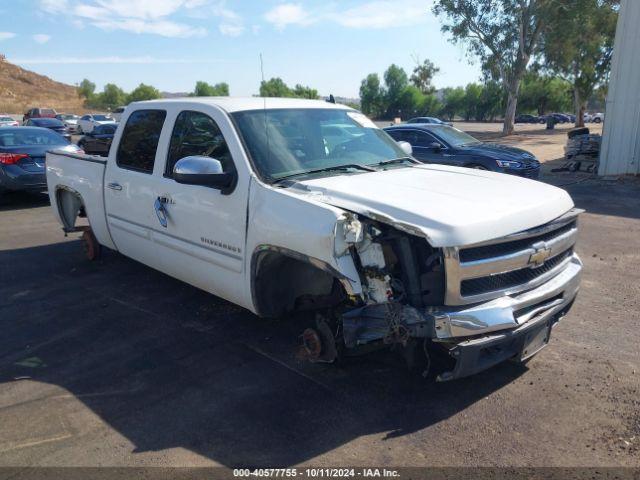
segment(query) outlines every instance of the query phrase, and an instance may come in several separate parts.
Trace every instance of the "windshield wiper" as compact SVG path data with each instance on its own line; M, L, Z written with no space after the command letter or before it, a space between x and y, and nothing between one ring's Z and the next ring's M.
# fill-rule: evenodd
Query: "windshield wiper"
M345 171L349 169L355 169L370 172L377 171L371 167L366 165L354 164L346 164L342 165L331 166L317 169L304 171L291 174L275 179L274 183L278 182L295 177L319 173L325 172L338 171Z
M382 161L375 164L369 164L369 166L383 166L392 164L403 163L403 162L418 163L420 163L410 157L402 157L398 158L387 160Z

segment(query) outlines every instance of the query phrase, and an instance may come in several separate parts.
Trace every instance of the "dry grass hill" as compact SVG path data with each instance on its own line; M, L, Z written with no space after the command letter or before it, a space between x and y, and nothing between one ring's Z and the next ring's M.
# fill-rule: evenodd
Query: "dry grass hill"
M8 62L0 54L0 113L22 114L31 107L44 107L53 108L60 112L72 112L77 113L84 112L83 99L79 97L76 87L55 81L47 77L24 69Z

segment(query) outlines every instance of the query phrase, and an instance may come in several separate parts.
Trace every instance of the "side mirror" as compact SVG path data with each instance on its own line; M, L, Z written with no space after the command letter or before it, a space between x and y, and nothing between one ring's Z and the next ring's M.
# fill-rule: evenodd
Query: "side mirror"
M432 142L428 144L428 148L437 151L442 149L442 145L438 142Z
M235 173L228 173L224 172L220 160L205 156L188 156L177 161L173 170L173 177L176 182L184 184L210 186L222 190L228 189L233 186L236 177Z
M403 151L403 152L409 156L412 156L413 152L411 144L405 141L399 141L398 144Z

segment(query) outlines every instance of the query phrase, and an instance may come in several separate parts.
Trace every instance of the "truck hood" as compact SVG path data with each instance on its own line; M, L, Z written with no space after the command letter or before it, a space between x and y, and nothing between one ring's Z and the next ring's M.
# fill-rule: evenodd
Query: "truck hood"
M394 226L410 233L425 236L434 247L467 245L490 240L545 224L570 210L574 202L564 190L541 182L493 172L439 165L421 165L374 172L334 176L300 181L291 189L302 195Z

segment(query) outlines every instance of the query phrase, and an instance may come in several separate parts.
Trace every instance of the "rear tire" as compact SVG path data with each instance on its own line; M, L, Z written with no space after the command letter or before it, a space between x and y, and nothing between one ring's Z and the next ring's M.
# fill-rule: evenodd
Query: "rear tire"
M599 118L595 118L593 121L598 124L602 122L601 118L597 117Z
M101 247L91 230L85 230L81 238L82 240L83 249L88 260L93 261L99 258L101 251Z

